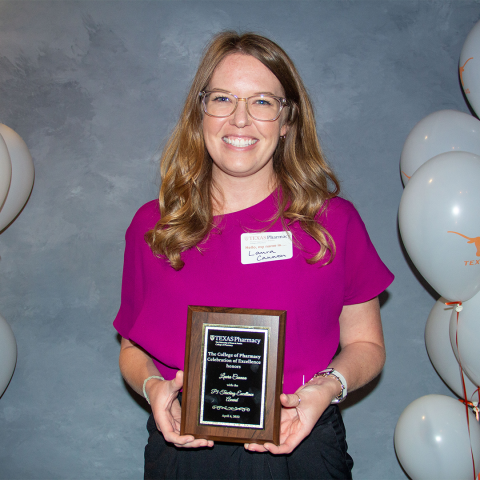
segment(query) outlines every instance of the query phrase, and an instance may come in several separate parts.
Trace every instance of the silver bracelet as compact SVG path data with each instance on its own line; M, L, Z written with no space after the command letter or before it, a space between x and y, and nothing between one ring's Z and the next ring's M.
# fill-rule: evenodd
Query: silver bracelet
M150 401L148 396L146 392L146 385L148 381L152 379L165 380L164 377L155 375L151 376L148 376L150 377L146 378L143 384L143 392L144 396L148 403L149 405L150 403Z
M330 402L333 404L337 404L341 402L346 398L347 394L347 384L345 379L342 374L341 374L333 368L328 368L315 374L312 378L321 377L327 377L331 376L338 380L342 388L341 392Z

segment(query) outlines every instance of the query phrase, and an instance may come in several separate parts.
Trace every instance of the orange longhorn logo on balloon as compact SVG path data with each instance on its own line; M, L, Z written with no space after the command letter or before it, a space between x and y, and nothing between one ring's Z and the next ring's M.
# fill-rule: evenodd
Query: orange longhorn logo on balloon
M476 247L477 249L476 256L480 256L480 237L476 237L472 238L457 232L451 231L446 232L449 233L454 233L470 241L466 242L469 243L473 243Z
M462 86L462 88L464 88L463 75L463 73L465 69L466 64L471 60L474 58L472 57L471 57L463 64L464 65L459 67L459 73ZM468 91L464 92L467 93L471 93Z

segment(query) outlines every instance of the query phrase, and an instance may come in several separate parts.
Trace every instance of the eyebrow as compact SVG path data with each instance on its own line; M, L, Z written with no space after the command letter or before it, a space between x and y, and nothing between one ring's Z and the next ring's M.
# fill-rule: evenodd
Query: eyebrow
M261 92L255 92L253 95L253 96L258 95L263 95L278 96L282 98L284 98L280 95L277 95L271 92L265 91ZM234 95L231 91L223 89L217 88L213 88L209 90L211 91L218 92L222 92L232 94Z

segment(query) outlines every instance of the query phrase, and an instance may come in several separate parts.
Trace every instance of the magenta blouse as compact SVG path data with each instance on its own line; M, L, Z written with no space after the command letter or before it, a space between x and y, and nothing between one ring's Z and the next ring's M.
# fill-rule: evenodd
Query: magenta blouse
M318 218L335 240L336 254L332 263L326 266L308 264L305 260L318 251L318 244L297 225L292 226L294 237L292 258L253 264L241 264L240 237L243 233L262 230L269 225L268 221L276 211L275 194L244 210L219 217L219 229L213 231L201 247L201 252L195 247L181 254L186 266L176 272L165 259L154 256L144 239L145 233L154 227L160 216L157 200L149 202L139 209L126 233L126 244L120 308L113 325L122 336L135 342L149 352L161 374L167 379L173 379L177 369L183 369L188 305L200 305L224 307L287 310L284 376L284 393L292 393L317 372L327 367L336 352L339 342L339 316L344 305L363 303L377 296L392 282L394 277L380 259L357 212L351 203L341 198L331 199L326 213ZM269 227L268 232L282 232L282 225L280 221Z

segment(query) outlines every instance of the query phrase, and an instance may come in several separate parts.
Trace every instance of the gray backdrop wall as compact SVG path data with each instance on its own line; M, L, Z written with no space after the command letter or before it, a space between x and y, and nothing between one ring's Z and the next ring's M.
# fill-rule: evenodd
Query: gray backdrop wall
M424 323L437 297L408 265L397 233L397 210L402 192L398 163L402 147L410 128L429 113L446 108L469 112L458 81L457 66L463 41L480 16L479 1L357 0L207 2L145 1L0 1L0 121L17 131L27 143L35 161L36 179L32 196L20 217L0 237L0 312L11 325L18 343L18 361L14 377L0 401L0 479L141 479L147 409L144 403L129 392L122 380L117 365L119 342L111 325L119 304L125 230L138 207L158 194L157 149L173 127L203 46L213 33L228 28L251 30L267 35L282 45L296 62L315 103L320 134L326 152L342 182L344 196L355 203L382 258L396 276L382 307L388 359L381 377L370 386L351 395L343 409L356 479L401 479L406 478L394 455L393 432L400 413L412 400L429 393L453 395L434 372L424 346Z

